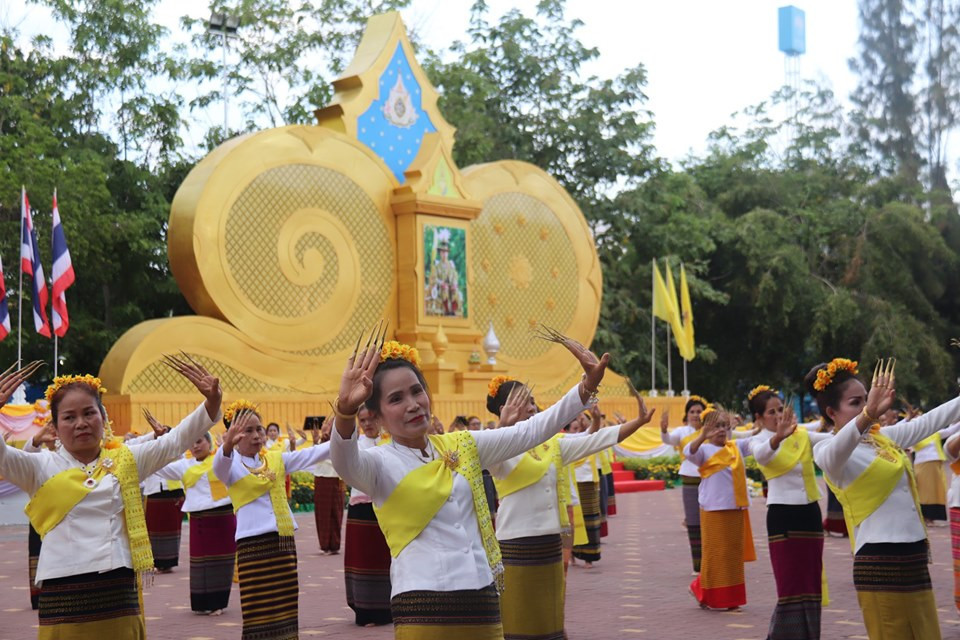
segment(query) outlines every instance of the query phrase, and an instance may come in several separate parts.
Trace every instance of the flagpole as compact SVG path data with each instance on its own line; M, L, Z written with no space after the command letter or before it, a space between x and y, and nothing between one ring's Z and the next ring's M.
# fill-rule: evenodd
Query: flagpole
M51 332L53 333L54 345L53 374L55 379L58 374L58 336L52 322L55 311L53 307L53 297L51 294ZM51 250L52 260L57 259L53 251L54 241L54 234L51 232ZM53 197L55 205L57 201L57 190L55 186ZM51 263L51 278L53 278L53 266ZM51 280L50 289L52 294L53 281Z
M668 385L667 396L672 397L675 395L672 387L672 355L670 346L671 332L670 324L667 322L667 344L666 349L667 353L668 375Z
M55 379L58 375L58 337L56 333L54 333L54 369L53 367L54 372L53 374Z
M22 367L22 273L22 255L19 261L20 266L19 275L18 298L18 352L17 363L18 369ZM23 230L24 220L24 209L26 196L25 191L25 186L22 184L21 203L20 234L20 239L21 249L18 253L22 254Z
M684 357L683 362L683 389L682 394L685 398L690 395L690 391L688 385L687 365L688 363Z
M656 376L656 320L654 310L653 297L651 303L651 376L650 397L658 397L655 380ZM655 277L653 269L651 269L651 289L652 295L655 296Z

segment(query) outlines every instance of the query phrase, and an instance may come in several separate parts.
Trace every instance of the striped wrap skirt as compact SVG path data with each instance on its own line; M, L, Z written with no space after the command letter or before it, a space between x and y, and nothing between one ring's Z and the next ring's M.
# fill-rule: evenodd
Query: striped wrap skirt
M237 558L243 627L241 640L294 640L298 638L298 596L299 592L296 549L292 538L282 540L277 532L242 538L237 541Z
M178 566L183 515L181 509L184 499L184 493L182 489L162 491L148 496L146 501L145 518L153 554L155 567L159 570L167 570Z
M390 608L391 596L391 581L390 577L391 557L386 541L378 523L372 504L360 503L348 507L345 540L344 569L347 605L354 611L356 624L360 626L388 624L393 621Z
M196 612L206 612L224 609L228 606L235 568L236 550L235 534L236 528L236 518L231 504L206 510L190 513L190 589L191 609Z
M702 549L700 519L699 492L700 476L681 476L682 486L682 498L686 527L694 572L699 572L701 567Z
M39 598L39 640L66 640L103 638L130 640L145 640L146 632L140 606L136 575L132 569L123 568L101 573L89 573L66 577L44 580Z
M926 540L909 543L866 543L854 554L853 579L868 635L872 640L940 640L941 636L935 600L928 568L928 548Z
M767 640L820 640L824 536L821 513L818 501L805 505L792 505L774 504L768 505L767 526L770 557L777 589L778 600L772 615Z
M391 599L395 640L502 640L504 636L501 622L499 596L492 584L482 589L440 592L436 591L412 591L399 594Z
M504 588L500 602L505 640L564 640L564 594L563 545L560 533L500 541L504 567Z
M601 518L599 484L592 482L578 482L577 487L586 533L588 540L586 544L573 546L573 555L578 559L590 562L599 561L601 557L600 542Z
M701 510L701 525L703 537L703 555L700 574L691 583L690 590L703 607L714 609L730 609L746 604L744 562L756 560L750 526L749 515L746 510L734 509L730 510L709 511Z

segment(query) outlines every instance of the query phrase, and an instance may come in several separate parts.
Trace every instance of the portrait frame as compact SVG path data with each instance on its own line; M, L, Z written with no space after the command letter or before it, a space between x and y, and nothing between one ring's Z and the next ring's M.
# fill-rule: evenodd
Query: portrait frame
M417 222L417 263L418 280L417 313L418 324L430 326L467 327L472 326L473 286L471 235L469 221L429 215L420 215ZM449 254L450 261L455 265L462 311L461 315L447 315L443 313L436 313L438 301L428 295L428 288L431 288L431 277L436 275L436 263L439 259L434 242L435 238L445 238L450 245Z

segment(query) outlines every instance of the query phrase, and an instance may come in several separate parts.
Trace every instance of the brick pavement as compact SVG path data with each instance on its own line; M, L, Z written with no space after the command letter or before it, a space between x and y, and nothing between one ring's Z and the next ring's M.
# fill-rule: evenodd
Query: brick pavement
M753 501L752 520L759 561L747 565L748 605L740 612L702 612L685 590L692 577L678 489L660 492L618 495L618 515L611 518L611 535L604 539L603 560L593 568L571 567L567 608L567 629L570 640L601 640L625 638L702 640L763 640L776 596L765 540L765 508L762 499ZM300 528L297 536L301 585L300 614L302 638L390 639L393 633L389 627L366 629L352 625L352 613L345 605L341 556L319 556L312 514L298 516ZM239 594L235 588L228 611L219 618L198 617L189 612L187 536L185 526L180 566L173 574L157 576L154 586L145 593L148 631L150 640L202 640L237 639L240 634ZM36 616L29 608L26 571L26 527L0 527L0 640L21 640L35 637ZM823 612L822 636L825 640L866 637L852 585L850 547L846 539L827 538L825 557L833 604ZM952 571L948 528L931 529L934 564L931 569L944 638L960 638L960 619L952 601Z

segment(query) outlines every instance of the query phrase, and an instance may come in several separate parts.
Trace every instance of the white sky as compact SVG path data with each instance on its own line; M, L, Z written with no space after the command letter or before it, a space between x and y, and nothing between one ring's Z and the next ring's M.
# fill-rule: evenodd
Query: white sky
M656 124L655 143L658 154L671 160L681 159L689 152L703 152L709 132L730 121L730 114L768 98L784 81L784 59L777 47L777 8L790 2L779 0L567 0L567 16L585 22L578 35L585 44L599 48L600 57L585 69L586 73L610 78L641 61L648 68L648 107L653 111ZM807 52L801 63L801 78L814 79L833 90L844 103L857 82L846 63L856 52L857 26L857 0L797 0L794 4L806 12ZM446 50L452 41L465 39L471 0L415 0L403 14L408 27L417 31L421 40L436 51ZM17 26L24 36L43 33L66 40L66 31L56 29L47 9L18 0L7 0L0 12L0 25ZM204 18L208 13L204 4L193 0L161 0L156 18L175 34L179 33L178 18L186 13ZM488 0L492 22L514 5L532 16L537 0ZM208 125L221 122L222 107L215 105L205 114L193 114L200 120L188 138L201 137ZM240 113L230 115L233 123L239 123Z

